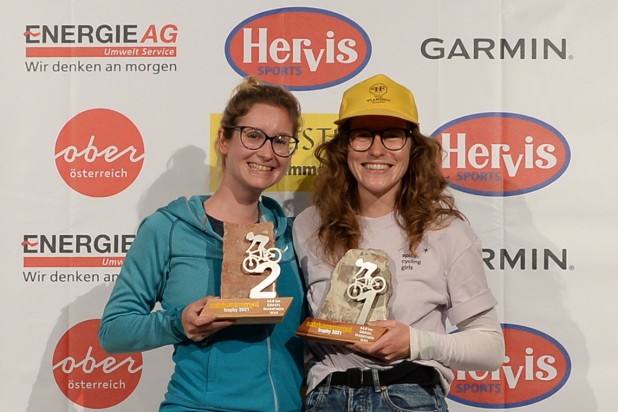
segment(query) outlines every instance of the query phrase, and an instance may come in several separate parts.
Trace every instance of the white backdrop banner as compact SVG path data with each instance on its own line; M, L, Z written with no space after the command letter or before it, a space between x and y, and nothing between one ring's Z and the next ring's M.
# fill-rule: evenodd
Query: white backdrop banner
M282 202L291 217L309 205L308 191L317 168L312 152L318 143L333 136L333 124L342 92L354 83L382 72L413 90L420 110L421 131L441 141L447 153L442 165L458 203L483 242L486 271L496 297L507 344L505 363L496 373L458 372L448 400L452 412L510 409L530 411L613 411L613 379L618 361L611 319L618 312L615 250L618 225L618 195L610 181L618 142L612 132L618 104L618 2L573 0L365 1L152 1L8 1L0 3L0 107L3 161L0 166L3 212L0 314L2 325L0 387L3 410L32 412L104 410L137 412L157 410L171 372L170 348L119 356L106 354L97 343L97 330L103 309L140 221L151 212L179 196L211 192L217 180L211 141L226 100L244 75L253 74L291 89L302 103L304 122L299 150L285 179L268 193Z

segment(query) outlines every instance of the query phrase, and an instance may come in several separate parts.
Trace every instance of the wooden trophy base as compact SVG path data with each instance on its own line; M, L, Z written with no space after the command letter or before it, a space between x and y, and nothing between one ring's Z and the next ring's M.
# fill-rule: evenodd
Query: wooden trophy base
M334 344L351 344L359 342L370 343L376 341L387 329L382 327L364 325L313 318L308 317L297 330L296 334L304 339Z
M267 299L235 298L219 299L210 299L201 312L200 316L211 314L222 320L234 320L236 324L269 324L281 322L287 311L293 299L292 297L278 297Z

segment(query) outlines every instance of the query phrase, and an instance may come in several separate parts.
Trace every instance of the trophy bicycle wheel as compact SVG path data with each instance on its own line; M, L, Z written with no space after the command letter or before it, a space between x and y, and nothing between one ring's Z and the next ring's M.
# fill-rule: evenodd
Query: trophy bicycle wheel
M282 253L281 250L275 247L274 247L267 249L267 255L269 258L269 260L276 263L280 261L282 257Z
M377 276L373 278L372 287L372 288L376 293L380 293L382 292L386 289L387 285L385 278L381 276Z
M253 256L247 256L243 261L242 265L246 272L251 272L256 269L259 263L259 261L257 257Z
M357 283L351 283L347 289L347 294L351 299L355 299L360 296L363 291L363 289L361 285Z

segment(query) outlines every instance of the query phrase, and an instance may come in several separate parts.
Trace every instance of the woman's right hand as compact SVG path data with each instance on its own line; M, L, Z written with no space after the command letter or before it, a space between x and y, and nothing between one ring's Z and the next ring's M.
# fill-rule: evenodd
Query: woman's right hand
M217 331L226 327L233 325L235 321L227 320L217 320L217 315L208 314L200 316L201 311L207 302L211 299L219 299L218 297L208 296L186 306L182 313L181 320L185 333L190 340L197 342L201 341L209 337Z

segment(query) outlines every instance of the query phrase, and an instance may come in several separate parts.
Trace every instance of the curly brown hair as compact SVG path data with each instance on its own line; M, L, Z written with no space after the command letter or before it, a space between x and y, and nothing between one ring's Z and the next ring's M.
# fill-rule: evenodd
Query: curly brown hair
M337 262L349 249L358 248L362 238L362 234L357 217L360 205L357 182L347 166L348 143L347 124L337 130L334 138L316 147L315 155L320 163L319 171L315 179L311 198L321 218L321 223L316 232L327 258L332 263ZM413 256L426 230L439 228L445 226L451 217L465 219L464 215L456 208L453 196L447 191L448 181L442 174L440 166L441 146L439 142L420 133L418 126L410 122L412 145L409 167L402 180L394 209L398 217L397 221L408 236L408 247Z

